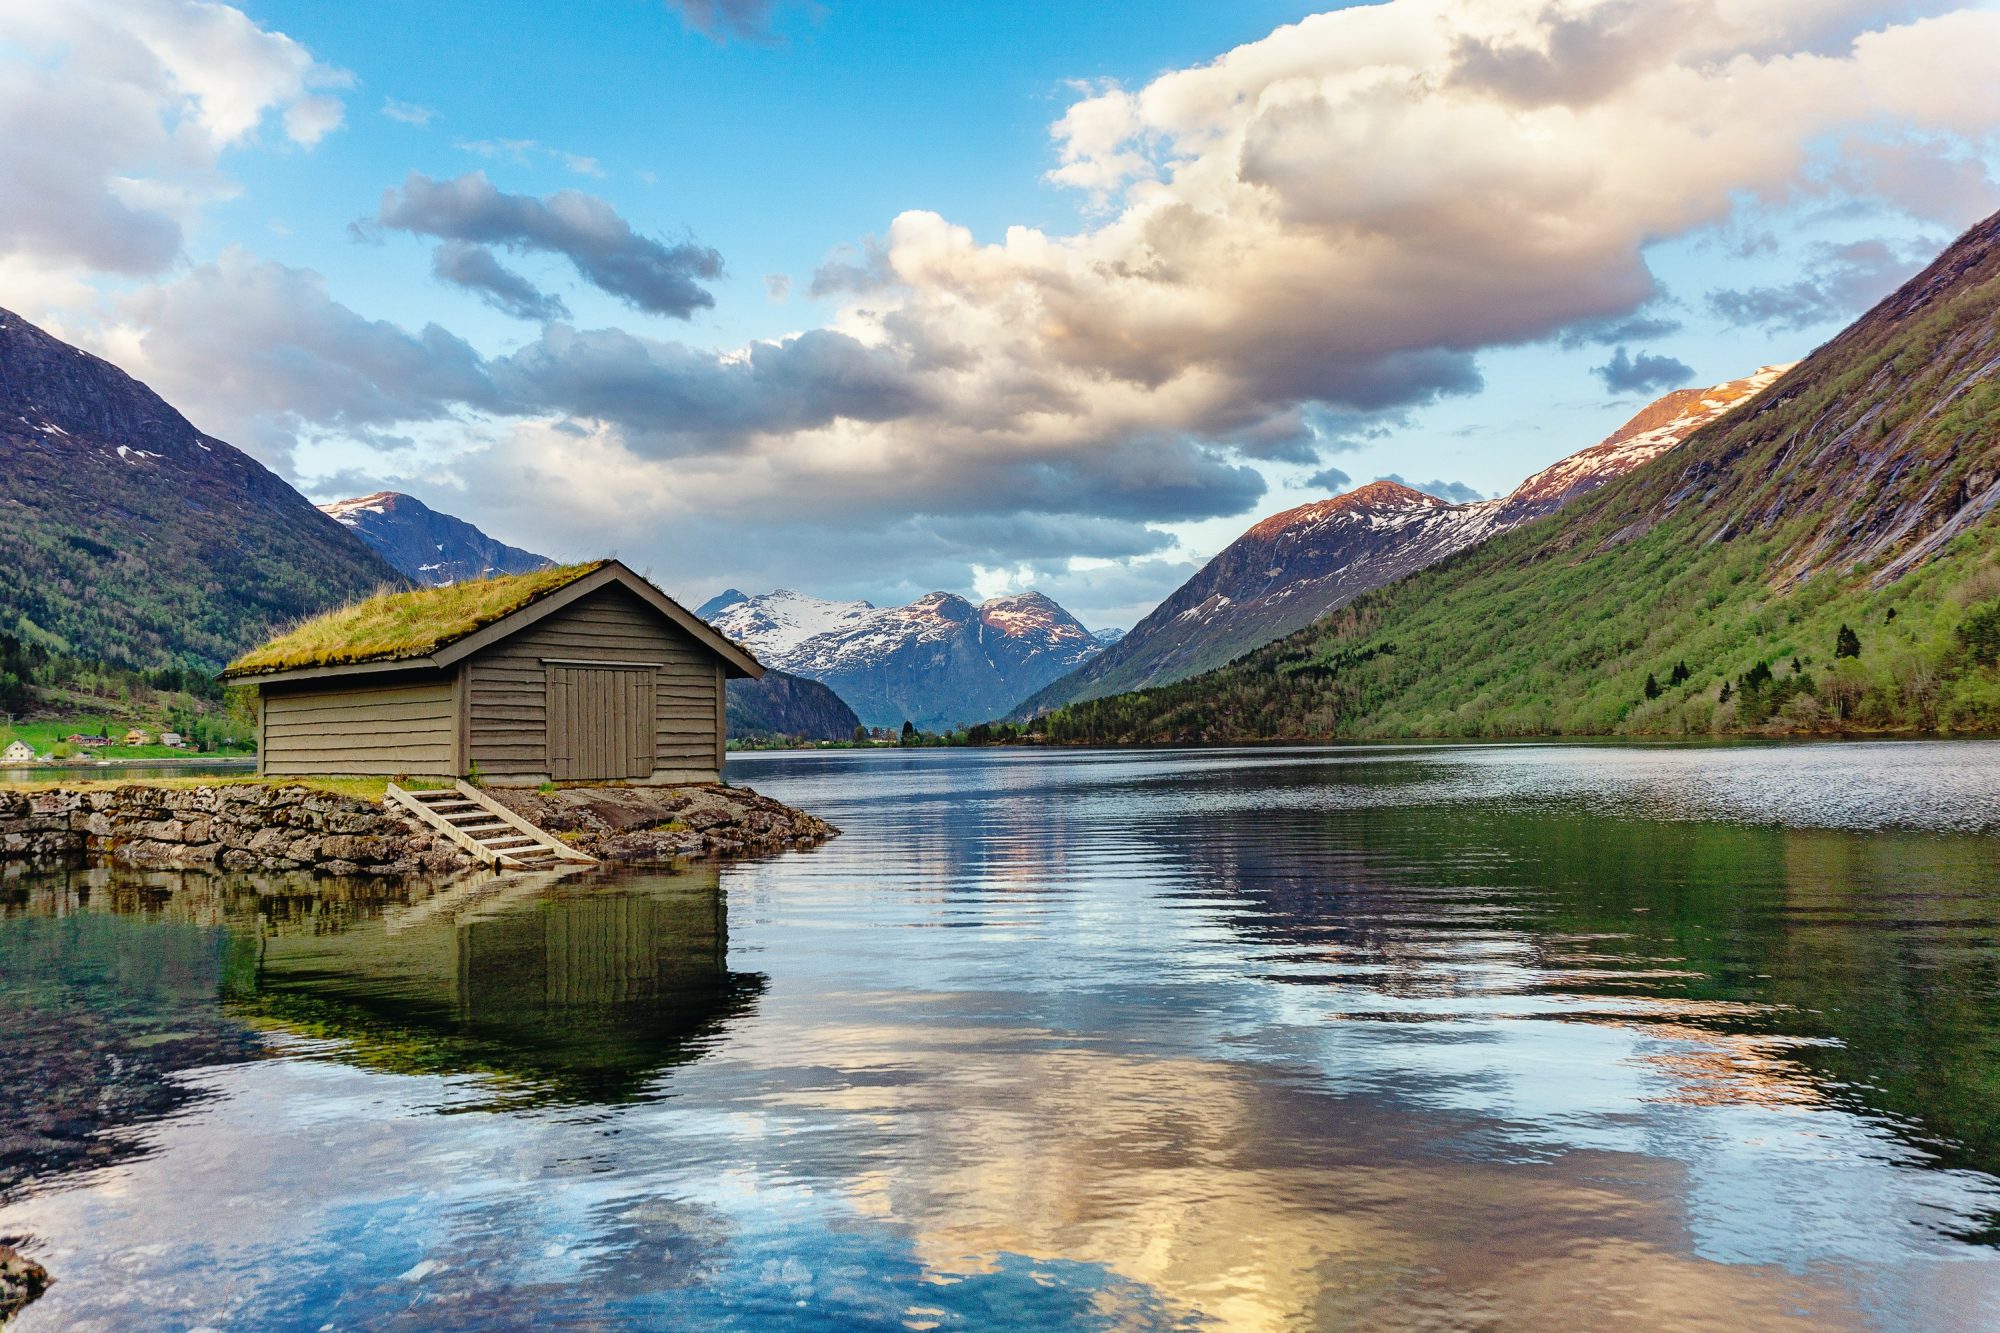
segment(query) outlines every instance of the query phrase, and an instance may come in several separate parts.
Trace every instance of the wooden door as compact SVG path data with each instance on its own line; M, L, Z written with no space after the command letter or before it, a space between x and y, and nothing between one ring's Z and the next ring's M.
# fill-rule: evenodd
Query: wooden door
M549 664L547 680L547 749L550 777L563 781L606 781L650 776L655 766L655 671L650 667L589 666Z

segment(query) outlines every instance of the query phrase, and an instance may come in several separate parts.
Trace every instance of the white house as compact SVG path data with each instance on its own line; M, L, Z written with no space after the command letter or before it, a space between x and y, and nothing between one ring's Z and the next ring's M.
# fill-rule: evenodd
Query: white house
M161 735L159 743L166 747L181 748L184 744L184 739L180 733L172 732L166 732Z
M35 751L24 742L17 740L7 746L4 752L0 752L0 761L10 765L31 763L37 759Z

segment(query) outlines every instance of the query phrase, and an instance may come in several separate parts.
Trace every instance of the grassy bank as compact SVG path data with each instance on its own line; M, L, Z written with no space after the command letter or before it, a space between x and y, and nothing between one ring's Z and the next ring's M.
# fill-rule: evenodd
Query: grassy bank
M209 787L252 785L279 788L295 786L375 803L384 800L388 783L394 781L406 790L435 790L451 788L451 782L433 779L393 779L385 777L309 777L263 778L252 776L188 776L137 780L114 777L82 779L73 776L0 783L0 791L101 791L136 786L175 790Z

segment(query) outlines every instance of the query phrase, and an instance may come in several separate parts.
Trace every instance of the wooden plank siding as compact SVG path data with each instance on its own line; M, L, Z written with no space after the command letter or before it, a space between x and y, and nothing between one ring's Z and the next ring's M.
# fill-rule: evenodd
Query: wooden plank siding
M260 720L259 773L268 776L353 775L453 775L458 757L454 681L445 675L436 679L289 692L264 691Z
M565 763L610 769L604 773L570 770L584 780L621 777L666 781L713 780L721 769L721 741L717 730L722 704L722 673L713 653L626 590L614 587L597 592L470 657L465 664L466 758L483 776L517 781L559 777L549 745L552 723L559 729L581 725L580 701L565 702L566 717L551 717L551 698L560 690L567 694L592 670L629 678L641 673L615 670L612 663L651 667L652 707L646 710L641 687L627 683L625 700L614 708L602 693L591 695L593 715L609 726L617 716L651 720L651 754L646 756L643 735L603 736L590 742L591 754L580 759L573 748ZM651 762L649 773L634 772L643 757Z

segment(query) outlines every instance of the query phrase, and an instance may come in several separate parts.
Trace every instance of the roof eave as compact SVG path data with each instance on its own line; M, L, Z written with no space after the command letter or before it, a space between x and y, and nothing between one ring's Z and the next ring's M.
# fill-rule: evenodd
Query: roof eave
M345 663L325 663L268 671L223 672L218 679L232 685L294 682L397 672L439 670L444 665L433 656L378 659Z

